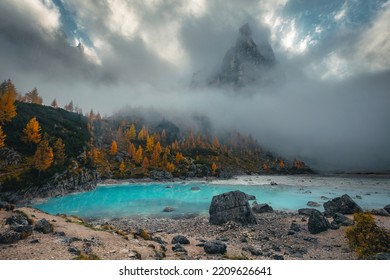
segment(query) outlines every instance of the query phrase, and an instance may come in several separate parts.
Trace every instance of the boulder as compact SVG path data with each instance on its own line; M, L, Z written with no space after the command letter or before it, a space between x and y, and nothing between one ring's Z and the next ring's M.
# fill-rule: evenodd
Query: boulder
M335 230L339 229L341 226L341 224L339 224L333 220L330 224L330 229Z
M28 219L25 215L20 214L16 214L11 216L6 219L5 224L7 224L11 226L11 227L16 226L26 226L30 224L29 220Z
M273 208L267 204L264 203L260 204L259 204L255 203L257 204L253 204L252 208L253 212L258 213L262 213L273 212Z
M247 194L237 190L221 194L213 197L209 210L210 217L209 218L209 223L217 225L221 225L229 221L233 221L244 225L257 223L249 204L247 197Z
M206 253L211 254L223 254L226 252L226 248L227 248L226 244L221 241L217 240L213 240L215 241L209 241L205 243L204 242L204 247L203 247Z
M182 246L178 243L177 243L172 247L172 251L176 252L187 253L187 250Z
M349 226L354 225L354 221L350 219L344 215L340 213L335 213L333 216L333 220L336 224L344 226Z
M0 244L10 244L15 243L22 239L21 233L13 231L14 230L10 230L5 232L1 234L0 235Z
M390 204L389 204L385 206L384 205L384 209L390 214Z
M310 233L315 234L328 230L330 227L330 225L328 221L324 215L319 211L318 210L314 210L311 214L308 221L308 229Z
M335 213L348 214L352 214L356 212L361 212L363 211L361 207L357 204L352 199L349 195L345 194L340 197L337 197L331 200L324 203L325 215L329 216L333 216Z
M317 209L307 208L303 208L298 210L298 214L306 216L310 216L312 212L316 210Z
M256 200L256 196L248 194L246 194L247 201L248 200Z
M171 242L173 244L178 244L176 243L183 244L190 244L190 242L187 237L180 235L176 235L178 236L174 236Z
M34 230L42 233L47 234L53 232L53 228L52 225L44 218L36 222L34 226Z

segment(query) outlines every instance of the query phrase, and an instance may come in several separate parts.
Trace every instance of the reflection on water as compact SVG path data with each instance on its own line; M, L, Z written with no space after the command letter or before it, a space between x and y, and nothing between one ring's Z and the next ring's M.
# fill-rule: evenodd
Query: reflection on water
M201 182L175 183L149 183L120 185L100 186L94 191L55 198L33 206L52 214L64 213L89 218L140 217L166 217L175 218L192 217L198 215L207 215L212 196L229 191L240 190L249 194L255 195L257 203L267 203L277 210L284 210L295 211L300 208L305 208L308 201L313 201L322 205L325 201L340 195L347 193L362 207L366 209L383 208L385 204L390 204L390 179L321 177L273 176L272 181L277 182L277 185L270 185L270 179L265 176L243 177L238 179L226 181L217 181L209 183ZM163 212L164 207L170 207L175 210L171 212ZM321 205L318 210L324 210Z

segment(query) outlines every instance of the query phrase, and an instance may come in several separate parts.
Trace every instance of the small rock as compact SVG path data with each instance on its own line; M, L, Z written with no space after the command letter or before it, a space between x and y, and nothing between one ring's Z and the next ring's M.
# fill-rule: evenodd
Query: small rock
M344 215L340 213L335 213L333 216L333 220L334 222L343 226L349 226L354 225L354 221L350 219Z
M319 197L323 200L329 200L331 199L325 196L324 196Z
M190 244L190 242L187 237L180 235L176 235L178 236L174 236L171 242L171 244L178 244L176 243L183 244Z
M378 253L370 257L372 258L369 259L374 260L390 260L390 253L382 252L380 253Z
M307 204L307 206L312 207L319 207L322 205L318 203L313 201L308 201Z
M68 248L68 252L70 252L70 253L75 255L79 255L81 254L80 250L75 247L72 246Z
M267 204L263 203L261 204L257 204L253 205L252 210L254 211L252 212L259 213L266 213L273 212L273 208Z
M60 237L66 236L65 232L61 231L62 232L54 232L53 235L58 236L62 236Z
M173 212L175 209L172 207L168 207L170 206L166 207L161 211L164 212Z
M308 224L308 228L310 233L315 234L328 230L330 227L330 225L328 221L325 217L320 211L316 210L314 210L311 214L309 218Z
M272 181L271 180L270 185L274 185L272 186L277 185L278 185L276 182Z
M217 240L213 240L215 241L209 241L205 243L204 244L204 249L206 253L211 254L223 254L225 253L227 248L226 244L221 241Z
M290 230L297 232L299 232L301 229L299 225L293 222L292 222L290 226Z
M178 243L177 243L172 247L172 251L177 252L187 253L186 249Z
M136 251L133 250L129 252L128 258L134 260L141 260L141 254Z
M53 232L53 228L51 224L45 219L40 219L42 220L37 221L34 226L34 230L42 233L47 234Z
M248 251L253 255L256 256L261 256L263 255L262 248L257 246L250 246L243 248L243 250Z
M284 257L281 255L273 255L273 259L276 260L284 260Z
M165 188L170 189L174 187L171 185L167 185Z
M315 211L315 209L309 208L303 208L298 210L298 214L308 216L310 216L313 211Z
M196 186L193 186L193 188L192 186L190 190L193 191L200 191L200 187Z
M373 215L384 216L390 216L389 212L384 209L375 209L371 210L371 212Z
M334 221L333 220L330 224L330 229L335 230L339 229L341 225Z
M361 199L363 198L359 195L354 196L357 198L355 199Z
M37 239L33 239L29 242L32 244L40 243L39 242L39 240Z
M241 237L243 238L240 238L240 242L245 243L249 242L247 241L249 240L245 237Z

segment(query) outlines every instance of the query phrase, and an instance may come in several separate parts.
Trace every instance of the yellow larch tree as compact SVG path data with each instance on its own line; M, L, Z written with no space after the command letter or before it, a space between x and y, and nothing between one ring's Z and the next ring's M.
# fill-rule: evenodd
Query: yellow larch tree
M147 136L146 141L146 152L152 152L154 148L154 138L150 136Z
M16 110L15 101L17 95L15 87L11 81L12 80L8 80L3 82L0 86L0 124L3 124L12 120L17 114Z
M44 171L46 170L52 165L54 157L53 150L49 145L49 141L45 138L40 142L34 155L33 162L33 167L40 171Z
M4 133L2 128L0 125L0 149L4 147L5 145L6 134Z
M22 137L22 141L26 143L30 143L31 142L36 144L40 142L41 140L41 128L39 123L36 118L37 117L33 117L27 124L25 128L23 130L24 135Z
M214 136L213 141L213 147L214 149L218 149L220 146L220 144L217 136Z
M25 96L25 102L27 103L31 103L41 105L43 104L43 101L42 97L40 97L37 89L35 88L31 91L26 93Z
M162 158L164 164L168 162L168 158L170 155L170 150L168 146L166 146L164 151L163 158L163 160Z
M143 150L141 146L139 144L138 150L137 148L136 154L134 158L134 161L138 164L140 164L142 162L143 156Z
M121 161L120 165L119 166L119 170L122 176L124 174L126 169L126 165L125 165L124 161Z

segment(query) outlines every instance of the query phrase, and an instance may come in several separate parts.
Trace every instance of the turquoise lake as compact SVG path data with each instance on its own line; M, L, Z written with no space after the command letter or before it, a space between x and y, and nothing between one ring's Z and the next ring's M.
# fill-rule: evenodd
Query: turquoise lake
M364 178L352 178L301 176L247 176L225 181L199 182L124 183L115 185L100 185L93 191L69 195L50 199L46 201L31 205L51 214L64 213L70 215L75 215L85 218L110 218L133 217L167 217L178 218L190 215L207 215L212 196L237 189L255 196L258 203L267 203L277 210L295 211L301 208L306 208L307 201L314 201L321 204L332 198L345 194L349 195L362 207L367 210L381 208L390 203L390 179ZM175 211L167 213L162 211L166 207L172 207ZM190 190L194 187L199 187L199 190ZM278 185L270 185L271 181ZM322 204L318 209L323 210Z

